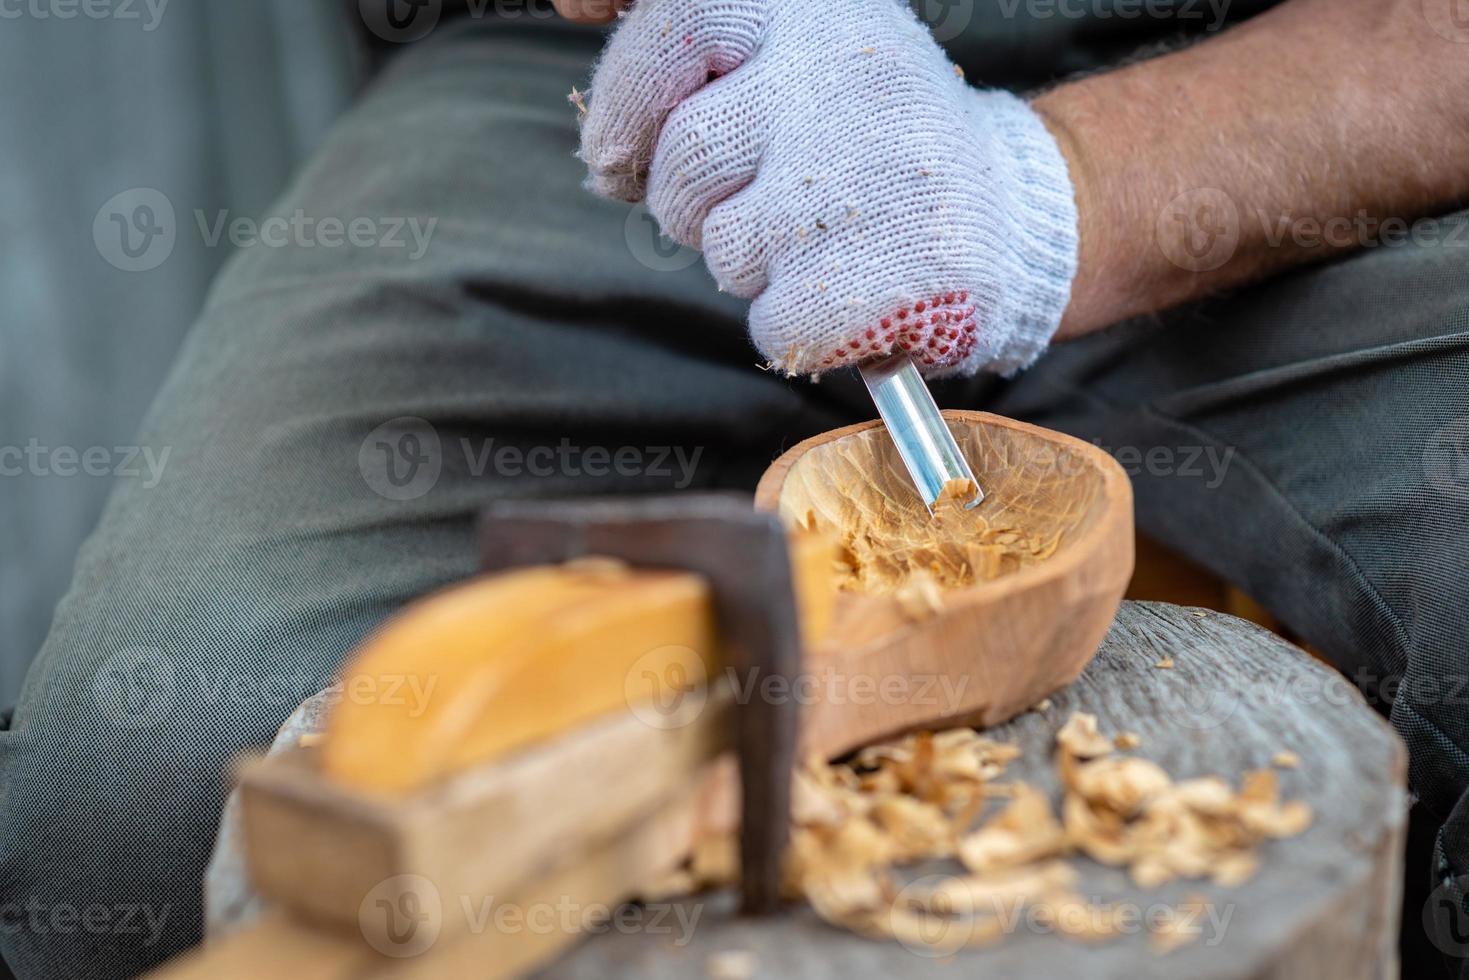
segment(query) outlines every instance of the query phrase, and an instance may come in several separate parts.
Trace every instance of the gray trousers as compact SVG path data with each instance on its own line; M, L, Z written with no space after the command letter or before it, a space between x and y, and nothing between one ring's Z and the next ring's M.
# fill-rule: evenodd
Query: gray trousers
M298 702L326 685L352 646L404 602L474 572L473 517L489 499L750 486L773 456L800 438L873 415L852 378L798 384L760 371L743 329L744 305L718 293L695 256L660 244L642 212L583 194L568 90L584 79L597 33L480 22L443 27L394 61L275 208L276 215L358 222L355 241L328 247L326 228L288 245L244 248L221 276L139 439L166 463L157 479L123 478L88 545L0 744L0 947L23 980L126 976L184 948L200 933L200 881L236 754L266 743ZM988 408L1100 441L1133 471L1140 527L1246 589L1363 683L1411 745L1413 787L1442 833L1441 864L1412 870L1425 879L1469 871L1469 712L1464 706L1469 630L1469 234L1379 249L1060 347L1020 378L947 384L938 391L945 405Z

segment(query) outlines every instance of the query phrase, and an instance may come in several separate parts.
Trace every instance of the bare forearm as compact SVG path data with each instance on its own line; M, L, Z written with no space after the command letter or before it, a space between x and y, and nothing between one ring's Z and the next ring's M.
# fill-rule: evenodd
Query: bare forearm
M1159 310L1299 264L1393 237L1408 220L1446 212L1469 198L1469 27L1454 35L1447 0L1293 0L1223 35L1170 55L1060 87L1036 99L1035 106L1057 135L1072 167L1081 218L1081 264L1060 337L1075 336L1133 315Z

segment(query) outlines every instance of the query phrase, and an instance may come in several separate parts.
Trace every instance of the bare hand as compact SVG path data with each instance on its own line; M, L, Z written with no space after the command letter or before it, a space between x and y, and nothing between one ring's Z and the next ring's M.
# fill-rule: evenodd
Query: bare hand
M619 12L627 8L632 0L553 0L554 5L559 14L569 20L580 23L598 24L607 23L615 19Z

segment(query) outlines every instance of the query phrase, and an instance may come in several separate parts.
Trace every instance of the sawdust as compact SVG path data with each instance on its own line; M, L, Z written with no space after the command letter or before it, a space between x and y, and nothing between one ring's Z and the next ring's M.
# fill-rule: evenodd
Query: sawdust
M1207 879L1224 888L1250 881L1260 866L1259 847L1269 839L1293 837L1307 829L1313 816L1307 803L1280 800L1278 775L1269 768L1246 773L1238 791L1217 775L1176 781L1155 762L1115 751L1142 743L1135 733L1104 734L1093 715L1077 712L1057 731L1054 764L1063 791L1058 814L1045 791L1021 781L997 782L1021 751L968 728L918 734L864 748L847 762L808 759L793 776L793 833L786 863L786 891L791 898L804 898L825 921L868 937L932 945L936 936L955 948L999 942L1020 906L1070 940L1104 941L1121 934L1119 911L1076 893L1078 856L1127 869L1138 888L1151 889L1177 879ZM733 835L703 842L686 867L654 893L668 895L678 888L729 886L738 879L738 853ZM1197 939L1208 897L1190 896L1150 931L1151 948L1162 955ZM956 860L964 871L903 885L895 869L934 859Z

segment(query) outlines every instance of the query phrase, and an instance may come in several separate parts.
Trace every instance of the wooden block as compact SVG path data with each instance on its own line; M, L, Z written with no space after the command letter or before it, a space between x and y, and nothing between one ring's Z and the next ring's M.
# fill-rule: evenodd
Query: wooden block
M263 976L280 976L295 980L422 980L451 977L474 977L486 980L520 976L551 961L582 938L584 926L595 924L598 912L611 910L681 863L696 813L696 794L685 790L679 797L589 849L560 851L554 862L508 893L457 893L420 880L405 882L399 891L380 886L358 920L346 927L322 927L275 908L238 932L177 959L151 975L162 980L251 980Z
M729 747L730 692L722 687L711 696L692 698L679 715L621 713L496 765L472 768L428 789L400 798L381 798L342 788L321 776L318 750L303 749L251 762L240 773L248 874L261 895L306 917L355 929L362 902L383 880L406 874L426 877L447 895L506 895L540 870L547 854L576 850L610 837L701 784L701 774ZM722 807L704 817L728 827L731 815ZM688 851L689 838L668 845Z

